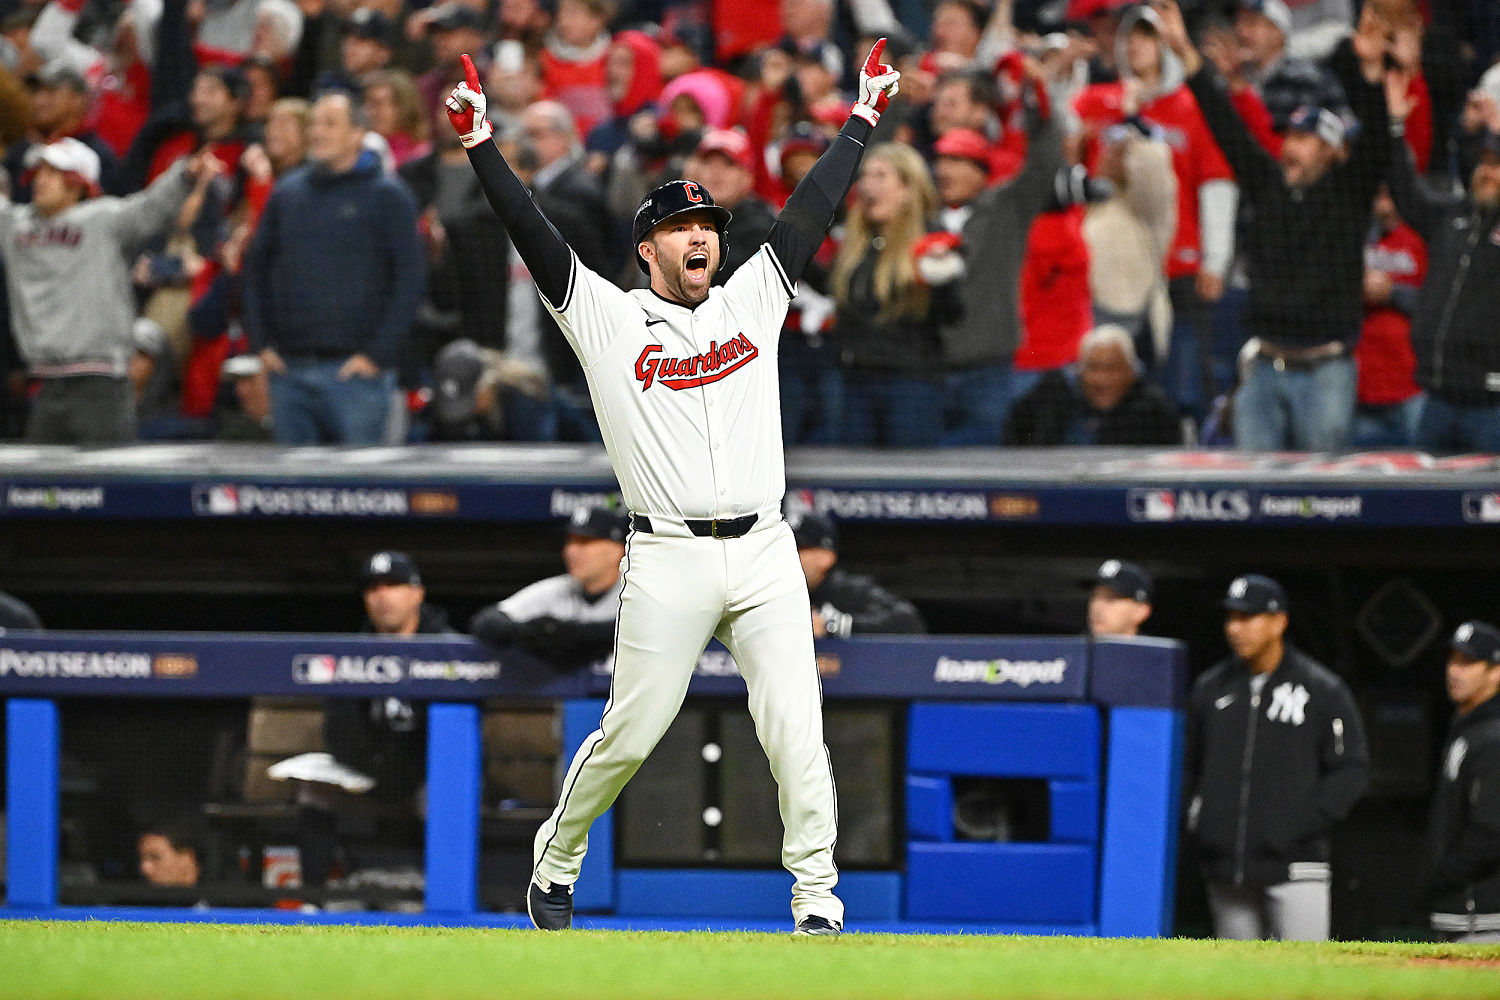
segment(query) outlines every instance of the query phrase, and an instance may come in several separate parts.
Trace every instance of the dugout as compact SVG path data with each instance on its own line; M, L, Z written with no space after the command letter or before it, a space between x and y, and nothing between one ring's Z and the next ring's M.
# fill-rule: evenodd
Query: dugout
M1379 937L1402 924L1436 750L1447 709L1441 683L1444 635L1458 620L1500 615L1500 463L1492 456L1435 457L1410 452L1333 456L1111 449L905 453L794 450L788 455L789 507L827 512L841 522L841 561L915 601L936 633L1069 634L1081 627L1086 582L1107 555L1141 561L1158 577L1158 597L1148 631L1186 640L1192 674L1224 655L1216 599L1234 574L1251 568L1277 576L1292 592L1294 641L1346 677L1361 700L1372 739L1375 787L1336 842L1335 933ZM321 630L353 628L360 611L349 581L361 559L376 547L405 547L422 565L431 597L461 621L475 608L559 569L557 524L576 504L607 496L614 485L601 452L574 446L279 450L206 445L79 449L0 446L0 585L31 603L51 626L69 628ZM1190 885L1179 913L1187 932L1207 926Z

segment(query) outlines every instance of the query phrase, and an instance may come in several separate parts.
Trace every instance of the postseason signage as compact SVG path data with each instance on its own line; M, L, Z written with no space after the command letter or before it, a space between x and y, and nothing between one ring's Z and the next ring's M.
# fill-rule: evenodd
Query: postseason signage
M469 640L437 638L392 639L342 635L265 635L15 632L0 635L0 697L138 696L149 697L244 697L258 695L400 697L439 701L470 701L494 697L561 699L603 696L609 689L609 664L563 674L516 649L497 655ZM1082 638L1005 638L917 637L818 641L817 667L826 696L845 698L1062 701L1084 700L1088 692L1089 646ZM715 643L701 657L689 690L694 695L744 697L746 685L729 653Z
M318 696L373 695L459 701L505 696L576 697L586 694L586 680L564 677L519 651L500 660L493 652L464 638L388 639L364 636L300 635L295 636L110 633L12 632L0 635L0 696L47 696L137 695L151 697L235 697L273 694Z
M1029 701L1068 701L1085 699L1088 689L1089 645L1081 638L978 638L956 637L888 638L873 637L850 640L818 640L816 661L824 694L831 697ZM688 693L698 695L743 695L746 687L734 658L715 641L700 657ZM594 667L595 694L607 692L610 667L607 663Z

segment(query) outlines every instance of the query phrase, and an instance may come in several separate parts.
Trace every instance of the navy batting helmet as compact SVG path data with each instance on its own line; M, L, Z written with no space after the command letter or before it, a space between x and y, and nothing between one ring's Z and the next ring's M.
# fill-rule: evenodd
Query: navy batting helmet
M639 207L634 219L632 245L636 249L637 263L643 273L649 273L649 266L639 252L639 245L653 229L663 222L675 216L692 211L708 211L715 219L719 231L721 264L727 252L726 229L733 215L726 209L716 205L706 188L691 180L674 180L660 186L648 194Z

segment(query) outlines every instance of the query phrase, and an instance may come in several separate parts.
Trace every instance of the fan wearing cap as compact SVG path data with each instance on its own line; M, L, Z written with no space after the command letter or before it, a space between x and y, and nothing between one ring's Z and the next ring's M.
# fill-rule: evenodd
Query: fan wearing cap
M1233 654L1199 677L1191 693L1185 742L1184 795L1187 806L1186 825L1204 872L1215 936L1234 939L1327 940L1330 926L1330 835L1369 786L1369 760L1363 725L1353 698L1343 679L1286 641L1289 613L1286 592L1277 581L1259 574L1246 574L1233 579L1221 604L1226 611L1225 634Z
M1447 692L1457 711L1449 727L1430 811L1422 880L1430 910L1430 925L1447 940L1475 943L1500 943L1500 696L1500 629L1484 621L1470 621L1458 626L1450 640L1446 671Z
M539 656L559 670L573 670L608 657L612 645L623 583L621 567L629 518L623 513L612 508L579 506L570 519L562 552L566 572L531 584L505 600L479 610L469 623L469 633L495 649L517 644Z
M1091 586L1087 610L1088 633L1093 638L1137 636L1152 612L1154 581L1150 574L1136 563L1110 558L1102 563Z
M806 587L790 529L780 515L785 483L777 351L790 300L858 170L865 145L898 86L899 72L881 62L884 40L874 46L861 69L859 95L839 136L790 197L765 240L724 285L714 286L730 215L699 182L678 180L652 190L636 211L630 248L650 287L626 292L585 266L541 214L495 144L477 71L465 56L465 80L447 99L449 117L491 202L552 315L584 367L607 452L632 516L616 636L612 690L598 730L586 739L568 772L558 806L537 833L527 907L536 927L557 931L572 927L572 889L582 867L589 827L611 804L677 715L699 655L710 637L718 636L734 655L750 689L749 704L778 785L784 832L782 857L794 880L790 907L798 934L838 934L844 910L835 893L836 791L827 764Z
M1363 250L1377 187L1386 176L1390 159L1388 115L1383 84L1390 28L1370 4L1366 6L1357 32L1339 45L1330 62L1359 125L1352 137L1341 115L1328 108L1307 108L1294 116L1277 162L1257 141L1233 107L1218 76L1193 46L1175 0L1154 0L1160 35L1182 62L1192 92L1251 209L1239 245L1251 281L1244 324L1257 341L1257 354L1232 403L1235 445L1251 450L1336 450L1347 446L1354 412L1357 373L1350 352L1363 320Z
M4 164L11 177L15 201L27 201L31 196L27 159L32 149L64 137L73 137L95 152L100 160L100 186L112 191L117 158L110 148L89 125L92 98L90 88L83 75L67 59L52 59L27 80L30 97L30 129L26 140L14 143L5 153Z
M750 142L741 131L730 129L711 129L704 134L693 154L683 166L683 178L700 184L712 197L715 203L734 214L736 239L727 242L722 263L714 278L714 283L721 285L758 250L768 236L776 217L769 204L754 194L755 155Z
M1293 14L1283 0L1238 0L1234 5L1234 43L1232 57L1227 53L1219 57L1236 65L1220 67L1232 81L1243 80L1258 96L1276 134L1285 132L1292 114L1302 106L1341 106L1345 99L1339 82L1310 56L1292 51ZM1341 38L1352 21L1350 16L1341 25Z
M11 325L19 352L40 387L32 402L26 436L37 443L102 443L132 440L136 434L135 399L127 371L137 349L132 334L136 311L127 263L146 240L167 232L198 177L214 174L220 167L206 152L179 163L144 191L126 198L100 197L100 160L95 152L77 139L65 138L30 150L27 165L32 174L33 200L29 205L0 200L0 252L5 262Z
M359 794L373 791L382 800L405 807L415 805L426 775L427 705L396 698L337 698L326 701L322 731L325 751L301 754L273 764L266 772L274 780L299 780L299 842L304 882L321 886L331 873L336 845L333 815L338 806L338 790ZM361 631L399 639L419 635L454 635L446 611L426 601L426 589L417 566L409 553L384 549L367 557L358 573L366 619Z
M361 7L354 10L343 23L339 52L339 66L325 71L315 79L313 93L320 93L335 89L358 91L372 75L391 66L397 39L397 28L386 15L371 7Z
M869 577L849 573L838 567L839 533L833 521L821 515L806 515L797 522L793 532L809 592L815 636L845 638L854 635L887 634L919 634L925 632L925 624L919 612L910 602L887 591Z
M1429 185L1419 174L1410 147L1396 134L1388 139L1393 160L1389 184L1396 211L1427 243L1427 277L1418 293L1411 324L1411 344L1416 357L1416 381L1427 392L1414 438L1417 447L1437 452L1500 450L1500 344L1495 335L1495 290L1500 281L1500 133L1486 133L1465 192L1454 192ZM1396 96L1390 108L1397 133L1411 110L1410 101Z
M433 440L449 441L550 440L556 438L556 423L548 408L549 390L544 374L496 349L482 347L467 337L447 343L433 359L434 391L429 417Z

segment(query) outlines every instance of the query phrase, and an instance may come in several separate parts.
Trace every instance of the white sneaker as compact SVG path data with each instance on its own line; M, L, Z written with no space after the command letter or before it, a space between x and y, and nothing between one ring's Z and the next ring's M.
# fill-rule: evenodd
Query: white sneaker
M338 762L329 752L312 752L298 755L278 762L267 769L267 776L277 781L298 780L335 785L349 792L358 794L370 791L377 784L373 778Z

